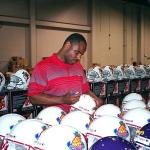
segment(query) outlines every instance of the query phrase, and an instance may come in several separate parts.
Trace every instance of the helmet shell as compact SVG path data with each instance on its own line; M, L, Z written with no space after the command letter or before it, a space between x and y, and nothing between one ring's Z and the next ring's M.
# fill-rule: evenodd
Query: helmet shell
M86 141L83 135L76 129L70 126L58 125L54 126L52 126L52 127L44 131L39 138L38 141L37 147L38 147L45 150L51 150L49 149L56 150L87 150L87 146Z
M108 136L106 137L105 137L101 139L100 139L94 144L93 145L91 149L92 150L111 150L109 149L116 150L136 150L136 148L128 141L116 136Z
M35 119L27 119L23 121L15 126L14 127L11 131L8 137L7 138L9 142L9 140L12 141L17 141L17 143L21 143L23 148L24 145L29 145L33 147L34 147L36 142L40 136L42 132L48 128L48 126L39 120ZM9 147L10 150L13 148L11 147L17 147L17 144L12 142L10 142Z
M2 91L5 84L6 79L5 78L5 77L1 71L0 73L0 93Z
M149 123L145 125L144 125L140 130L136 132L136 137L135 135L134 141L136 144L144 149L150 149L150 123Z
M144 101L138 100L131 100L133 101L129 101L123 106L122 111L124 113L125 113L130 110L136 108L146 108L146 103L145 105Z
M67 114L65 115L67 116L64 116L61 122L62 125L67 125L75 128L81 132L81 133L85 135L87 132L89 128L89 126L92 120L91 116L89 114L79 111L75 111L71 112Z
M46 108L45 108L39 112L36 118L40 120L44 123L52 126L55 125L61 124L60 123L62 119L66 114L66 113L62 108L55 106L51 106Z
M10 80L7 86L8 91L9 90L14 89L21 89L25 90L29 87L28 86L30 79L30 75L26 70L22 69L19 70L15 73L10 76Z
M82 94L80 97L79 101L72 105L71 111L78 110L79 110L86 113L91 114L93 114L95 110L96 104L93 98L90 96L86 94Z
M98 118L104 115L112 116L119 117L121 112L120 108L117 106L113 104L105 104L103 105L96 110L94 114L94 118Z
M22 116L18 114L12 113L8 114L6 114L0 117L0 135L5 136L7 135L5 134L9 134L14 127L14 126L18 124L24 120L25 120L25 117Z

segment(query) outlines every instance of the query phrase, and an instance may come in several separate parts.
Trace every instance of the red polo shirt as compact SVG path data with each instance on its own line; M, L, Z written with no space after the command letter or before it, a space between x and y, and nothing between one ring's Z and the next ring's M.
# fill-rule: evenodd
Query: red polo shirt
M89 85L87 81L86 77L84 73L83 68L79 62L74 64L67 64L62 61L58 58L56 54L53 54L53 55L43 60L36 65L33 71L28 90L28 95L31 96L35 95L39 93L43 93L58 96L62 96L68 92L70 92L69 91L73 93L77 92L81 92L83 94L90 90ZM65 104L63 104L59 107L62 107L67 113L70 108L70 106Z

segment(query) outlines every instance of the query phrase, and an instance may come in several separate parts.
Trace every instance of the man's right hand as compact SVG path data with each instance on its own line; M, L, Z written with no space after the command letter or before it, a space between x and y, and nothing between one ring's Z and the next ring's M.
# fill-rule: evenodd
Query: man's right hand
M66 104L70 104L70 105L75 103L79 101L80 95L81 95L80 92L77 92L73 94L70 92L66 93L63 97L63 102Z

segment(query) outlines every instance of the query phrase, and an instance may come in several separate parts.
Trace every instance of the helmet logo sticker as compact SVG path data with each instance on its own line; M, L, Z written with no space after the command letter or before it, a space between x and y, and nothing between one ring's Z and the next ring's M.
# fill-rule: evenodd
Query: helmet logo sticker
M117 131L117 129L115 129L115 132L118 136L123 137L127 137L129 134L127 130L126 131L125 123L122 121L120 121L120 126Z
M60 124L61 121L65 115L65 113L63 112L61 112L61 116L56 118L57 122Z
M70 150L82 150L84 147L84 145L82 141L81 142L81 137L79 133L77 132L74 133L75 136L72 142L69 141L67 144L67 146L68 146Z

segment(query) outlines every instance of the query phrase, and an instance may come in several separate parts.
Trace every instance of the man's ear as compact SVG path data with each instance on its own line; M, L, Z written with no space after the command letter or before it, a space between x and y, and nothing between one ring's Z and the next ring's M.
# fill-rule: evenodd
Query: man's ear
M66 50L70 49L71 45L70 41L67 41L64 45L64 49Z

